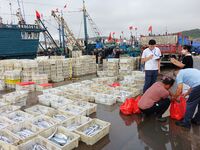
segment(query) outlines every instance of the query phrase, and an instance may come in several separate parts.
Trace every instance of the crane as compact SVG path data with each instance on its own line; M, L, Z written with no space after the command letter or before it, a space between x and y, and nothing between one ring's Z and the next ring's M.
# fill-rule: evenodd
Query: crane
M52 11L52 15L59 25L63 26L65 36L67 39L67 45L70 46L75 46L78 48L76 49L82 51L83 49L83 48L80 44L78 40L77 40L67 24L63 17L64 16L61 16L57 15L55 11Z

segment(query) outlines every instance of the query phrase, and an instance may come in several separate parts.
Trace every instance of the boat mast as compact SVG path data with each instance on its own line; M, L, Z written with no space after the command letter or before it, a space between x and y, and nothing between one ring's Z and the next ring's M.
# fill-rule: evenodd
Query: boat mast
M86 54L89 54L88 49L88 39L87 26L87 17L85 4L85 0L83 0L83 11L84 25L85 39L84 43L85 43L86 50Z
M19 7L17 12L16 14L17 18L18 16L19 24L25 24L25 21L22 15L22 13L20 4L19 0L17 0L18 6Z

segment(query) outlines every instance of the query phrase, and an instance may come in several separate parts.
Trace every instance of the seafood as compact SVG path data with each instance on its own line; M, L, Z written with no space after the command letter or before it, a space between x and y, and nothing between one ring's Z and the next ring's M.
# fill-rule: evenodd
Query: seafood
M82 123L74 123L70 125L65 127L66 128L70 131L72 131L78 128L81 124Z
M73 113L73 114L80 115L81 114L81 110L75 109L66 108L65 111L69 111Z
M101 128L101 126L96 124L94 125L93 125L87 128L83 131L83 133L89 136L92 136L96 134Z
M54 136L49 139L50 140L55 143L61 146L63 146L70 142L72 140L71 137L67 136L63 135L65 134L59 133L57 133L53 135Z
M41 119L39 119L33 123L35 125L41 128L48 128L54 125L54 123L46 121L47 120Z
M15 122L20 122L25 120L26 118L20 115L21 114L16 114L15 116L8 118Z
M35 144L31 149L28 150L48 150L46 147L39 144Z
M57 114L52 117L55 119L59 119L57 120L63 121L67 119L64 115Z
M8 144L12 144L12 141L6 137L2 135L0 135L0 141L2 141Z
M15 133L20 136L20 137L24 139L32 135L34 133L30 130L25 128L23 128L19 131Z

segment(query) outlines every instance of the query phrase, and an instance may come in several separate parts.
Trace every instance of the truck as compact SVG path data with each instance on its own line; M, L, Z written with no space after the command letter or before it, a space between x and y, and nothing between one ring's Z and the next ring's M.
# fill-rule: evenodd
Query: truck
M158 47L161 51L162 54L161 63L170 63L170 59L171 57L179 59L181 55L182 45L186 44L189 45L190 45L190 42L188 37L183 37L181 33L175 33L175 34L157 35L142 36L140 37L140 41L141 49L143 50L148 47L148 44L149 40L153 39L156 40L156 47Z

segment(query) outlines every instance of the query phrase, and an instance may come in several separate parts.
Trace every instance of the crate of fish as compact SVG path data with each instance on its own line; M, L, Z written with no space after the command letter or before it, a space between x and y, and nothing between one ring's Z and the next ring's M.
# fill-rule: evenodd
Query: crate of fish
M89 116L91 114L96 112L97 110L97 104L87 102L83 101L76 101L72 104L79 106L79 107L83 107L83 108L87 109L87 115Z
M68 130L71 131L73 131L83 125L88 123L88 122L92 120L91 118L83 116L76 116L62 123L62 126Z
M72 114L75 115L81 115L86 116L87 113L87 109L74 105L70 104L67 104L67 105L61 108L61 110Z
M2 150L1 147L2 145L3 149L4 150L15 150L11 148L14 148L15 145L16 147L19 141L19 139L18 139L12 134L7 130L0 130L0 149Z
M51 106L52 108L56 108L54 109L60 108L69 104L73 103L73 101L69 99L67 99L63 97L59 97L56 99L52 99L50 100Z
M18 148L20 150L62 150L60 149L48 141L44 138L40 136L38 136L26 142L19 145Z
M36 126L42 130L45 130L54 126L57 125L57 122L53 119L50 117L43 115L39 115L41 116L38 116L34 118L31 120L30 121L32 124Z
M4 106L0 108L0 115L2 116L6 116L15 111L20 110L21 107L20 106L8 105L6 106Z
M108 134L109 134L109 132L111 124L108 122L103 121L98 119L94 119L87 123L88 124L83 125L75 130L75 132L79 134L81 138L81 141L87 144L88 145L93 145L101 139Z
M59 124L64 122L75 117L75 115L73 115L70 113L62 111L56 110L54 111L46 114L46 115L52 118Z
M19 123L16 125L14 125L7 127L7 130L13 134L17 139L19 139L20 144L27 141L36 136L41 132L41 129L34 125L28 122L22 122L24 123Z
M51 105L51 101L49 101L53 98L54 100L57 96L56 95L48 94L44 94L42 95L38 95L38 99L40 104L50 107Z
M25 113L26 112L35 116L40 115L44 114L42 115L44 115L50 112L53 112L54 110L55 109L44 106L40 105L37 105L33 106L29 108L25 109Z
M78 147L78 145L80 137L79 135L74 133L67 130L63 127L61 126L57 126L59 127L53 127L45 131L40 133L40 137L41 136L46 139L52 144L59 148L61 150L71 150Z
M23 122L29 120L33 118L33 116L29 114L22 111L17 111L13 112L8 115L7 116L8 119L16 123Z
M14 122L6 118L7 117L0 116L0 130L3 129L4 129L13 124L14 124Z
M36 85L36 91L42 91L46 89L49 89L53 87L53 84L47 83L42 84Z
M2 101L5 101L2 99L0 99L0 108L6 106L10 104L7 103Z
M117 97L115 96L110 95L106 94L104 94L96 93L95 98L95 103L98 103L106 105L112 105L116 103Z

